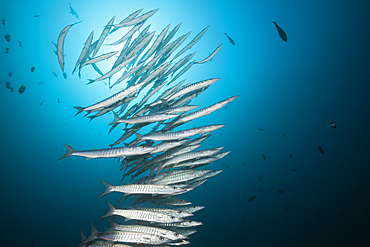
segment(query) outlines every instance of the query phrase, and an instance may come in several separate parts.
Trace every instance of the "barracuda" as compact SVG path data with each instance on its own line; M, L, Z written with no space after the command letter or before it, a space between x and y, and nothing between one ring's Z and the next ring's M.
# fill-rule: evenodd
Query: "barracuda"
M87 160L95 158L123 158L127 156L134 155L139 155L148 153L152 152L156 150L156 148L150 147L144 147L140 146L136 147L122 147L103 149L89 150L81 151L77 151L72 148L66 144L64 142L64 145L66 149L66 154L57 160L72 156L80 156L85 157L88 159Z

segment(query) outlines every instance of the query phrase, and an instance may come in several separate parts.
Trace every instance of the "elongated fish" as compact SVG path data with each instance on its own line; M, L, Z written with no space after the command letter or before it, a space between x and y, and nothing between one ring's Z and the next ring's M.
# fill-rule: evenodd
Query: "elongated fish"
M119 52L117 51L112 51L114 52L110 52L93 58L89 60L82 64L81 64L80 68L81 68L87 65L91 64L96 63L109 58L113 56Z
M122 147L103 149L89 150L81 151L77 151L72 148L66 144L64 142L64 145L66 149L66 154L57 160L72 156L79 156L86 157L89 161L89 159L98 158L116 158L114 157L123 158L132 155L139 155L152 152L156 150L156 148L150 147L136 146L138 147Z
M129 38L138 30L139 30L140 27L143 26L144 22L143 22L136 24L133 28L122 37L118 40L112 43L106 45L118 45L118 44L122 43Z
M72 73L73 74L78 66L78 64L79 66L87 53L90 47L93 37L94 31L92 31L86 41L84 46L78 59Z
M150 11L144 14L129 21L126 21L119 24L114 25L114 27L118 27L117 28L121 27L125 27L135 25L146 20L157 12L160 9L157 9Z
M124 217L128 220L134 219L139 220L153 222L168 223L175 222L179 222L183 221L183 219L172 216L166 214L155 212L141 210L129 209L130 210L117 209L110 203L107 200L106 202L109 208L109 211L99 218L102 219L111 216L115 215L119 216Z
M107 230L114 230L126 232L136 232L152 234L164 237L173 240L178 240L187 238L187 237L183 235L176 232L156 227L153 227L141 225L122 225L118 224L109 218L108 221L110 224L110 228Z
M276 28L281 39L285 42L287 42L287 36L283 29L278 26L277 23L272 21L274 24Z
M120 24L121 24L125 22L129 21L135 18L142 10L142 8L138 10L131 14L119 23ZM112 33L118 30L120 28L115 27L110 33Z
M94 104L87 107L73 107L78 110L78 111L75 116L82 112L83 111L92 111L98 109L102 109L110 106L130 95L136 92L140 87L144 85L145 81L132 86L117 93L99 102Z
M136 117L125 119L120 119L116 113L114 113L114 119L109 125L117 124L118 123L122 123L135 124L140 123L153 122L170 119L178 116L178 115L171 114L173 115L167 114L153 114Z
M58 61L61 68L64 73L64 57L63 53L64 47L64 41L67 33L72 26L77 24L83 21L80 21L73 24L67 26L63 29L59 35L57 42L57 51Z
M211 53L213 54L211 54L206 58L205 59L195 63L200 64L201 64L209 61L214 58L219 51L221 47L223 44L223 43L217 47L214 52Z
M100 48L102 44L107 36L113 23L115 19L115 15L108 23L103 30L99 38L96 46L94 50L92 58L93 56L94 58Z
M179 193L185 191L185 190L180 188L168 186L159 185L147 184L134 184L118 186L114 186L108 183L101 180L100 180L103 184L105 187L105 191L99 196L97 197L99 198L103 196L112 192L117 192L124 193L124 195L137 194L151 194L155 195L160 194L172 194Z

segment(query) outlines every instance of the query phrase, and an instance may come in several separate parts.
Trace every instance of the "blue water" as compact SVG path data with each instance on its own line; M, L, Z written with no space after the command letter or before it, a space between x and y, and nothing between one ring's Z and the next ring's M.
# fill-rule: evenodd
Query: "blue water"
M116 203L121 196L115 193L96 199L104 189L99 179L118 185L122 175L117 162L110 159L86 160L77 156L55 161L65 153L63 142L78 150L107 147L123 134L119 128L107 135L113 117L111 113L91 121L76 115L73 106L86 106L101 100L120 90L123 85L111 90L103 83L86 84L89 79L97 78L98 74L91 68L83 68L81 79L71 73L86 39L93 29L95 41L107 22L116 14L116 23L138 9L144 8L142 13L158 8L158 12L146 22L158 33L171 22L171 28L182 21L182 25L175 38L192 30L185 44L209 24L209 29L203 37L189 52L197 52L194 58L198 61L209 55L219 44L223 43L221 50L211 62L194 66L180 79L187 79L187 83L218 77L222 78L192 102L204 107L234 95L240 95L234 102L208 116L187 123L188 128L209 124L227 124L201 145L204 149L222 146L232 154L206 168L224 171L181 198L206 207L191 219L204 222L190 238L191 246L370 246L369 142L370 102L370 37L369 4L364 1L172 1L168 0L156 1L70 1L72 6L83 22L72 27L65 38L65 70L69 79L64 79L52 44L64 27L79 20L69 13L68 1L0 1L1 18L6 18L6 25L0 27L1 158L0 162L1 208L1 246L30 246L33 240L33 247L76 246L80 241L80 229L88 236L90 231L90 220L102 232L109 224L98 219L104 212L105 200ZM276 22L287 34L287 43L281 40L272 21ZM101 62L101 69L107 71L113 61ZM332 118L339 128L333 130L326 122ZM4 85L7 80L15 88L13 93ZM119 205L127 207L133 202L131 198ZM224 34L226 32L237 44L233 46ZM21 84L27 87L23 94L17 93ZM4 34L11 34L10 42L5 41ZM318 152L318 145L323 146L324 154ZM101 53L111 48L102 46ZM359 187L353 186L353 181L358 181ZM5 54L5 47L9 47L9 54ZM247 200L256 195L252 203ZM56 79L51 71L59 74Z

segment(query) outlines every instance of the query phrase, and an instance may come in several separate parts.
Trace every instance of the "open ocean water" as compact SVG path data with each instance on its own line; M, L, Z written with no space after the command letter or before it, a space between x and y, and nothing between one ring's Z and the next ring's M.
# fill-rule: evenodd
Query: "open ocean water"
M97 79L100 75L89 65L81 70L81 79L72 71L90 32L94 30L93 42L98 39L104 27L114 15L116 24L135 11L142 8L141 14L159 8L157 12L145 22L140 31L150 24L150 31L157 30L152 41L171 22L170 31L178 24L183 23L173 40L190 31L189 37L174 53L186 45L205 27L211 25L200 41L183 55L196 52L192 60L200 61L208 56L223 42L220 52L208 63L193 65L178 81L185 79L187 84L211 78L221 78L191 102L203 108L232 96L239 95L236 100L211 114L194 120L176 130L212 124L226 124L203 143L201 149L224 147L222 151L232 151L222 159L200 169L224 170L196 189L178 197L205 208L188 219L203 222L202 226L193 227L198 232L189 236L190 246L303 246L370 246L370 136L369 132L370 114L370 2L357 0L349 1L251 1L157 0L119 1L115 0L67 1L14 0L0 2L0 8L2 21L0 43L1 147L0 166L1 204L0 246L67 247L76 246L81 242L80 229L89 236L91 220L100 232L109 227L108 221L99 219L105 212L106 200L115 205L122 196L116 192L98 199L104 188L99 179L119 186L122 175L119 161L111 159L86 159L79 156L55 161L65 154L64 142L77 150L109 148L123 133L121 124L108 135L113 116L111 112L90 122L81 114L75 117L77 111L73 106L87 106L106 98L126 87L124 82L109 90L108 79L87 85L89 79ZM53 47L62 29L81 20L67 32L64 43L65 79ZM132 27L126 27L107 37L98 54L121 50L124 43L117 46L106 46L125 34ZM104 73L109 71L119 53L115 57L96 63ZM282 40L273 21L287 34L287 42ZM132 197L117 205L126 209L134 202ZM145 131L138 132L145 135L156 124L152 124ZM338 129L330 127L328 120L333 120ZM71 15L70 5L79 16ZM148 102L157 98L158 92ZM234 41L233 45L225 33ZM127 177L123 182L130 183Z

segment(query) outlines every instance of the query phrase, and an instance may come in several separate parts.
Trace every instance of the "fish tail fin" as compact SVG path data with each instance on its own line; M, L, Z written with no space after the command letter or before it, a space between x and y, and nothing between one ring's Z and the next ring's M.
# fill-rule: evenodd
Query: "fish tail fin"
M138 137L136 138L140 141L141 139L142 141L143 135L136 133L134 134Z
M88 85L96 81L94 80L96 79L87 79L90 81L85 85Z
M74 115L76 116L83 111L84 111L84 108L82 107L75 106L74 108L78 110L78 112Z
M115 215L113 213L113 212L115 209L115 208L112 204L107 201L106 200L107 206L108 204L109 209L105 214L98 218L103 219L107 217Z
M107 125L114 125L119 123L119 119L120 119L118 115L113 111L112 111L114 115L114 120L110 123Z
M66 152L63 156L56 160L57 161L62 159L68 157L72 156L73 152L75 152L75 150L69 146L67 144L63 143L66 149Z
M79 246L85 246L85 244L97 238L97 236L96 236L98 232L96 228L90 220L91 231L90 236L80 243Z
M113 186L110 184L102 180L100 180L103 184L105 187L105 191L99 196L97 197L99 198L103 196L112 192L112 190Z

